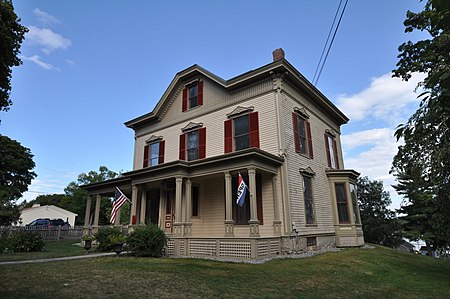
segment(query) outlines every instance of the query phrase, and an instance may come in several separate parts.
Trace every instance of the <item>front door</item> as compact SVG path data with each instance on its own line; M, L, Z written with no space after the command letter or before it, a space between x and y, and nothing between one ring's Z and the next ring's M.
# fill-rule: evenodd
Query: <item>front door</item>
M165 220L164 226L166 234L167 233L172 233L173 231L173 223L175 215L175 194L174 190L167 190L166 195L166 199Z
M154 224L158 225L159 223L159 211L160 195L160 191L158 190L151 190L147 192L146 214L146 223L149 224Z

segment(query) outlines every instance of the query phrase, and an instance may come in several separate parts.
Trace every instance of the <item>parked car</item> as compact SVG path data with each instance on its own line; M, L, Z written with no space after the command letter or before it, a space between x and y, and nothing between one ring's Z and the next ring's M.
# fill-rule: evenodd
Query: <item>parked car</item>
M50 224L50 219L48 218L40 218L33 221L28 224L25 225L28 226L40 226L38 227L49 226Z
M66 227L70 227L70 224L61 219L62 218L57 219L41 218L39 218L26 225L26 226L41 227L59 227L57 226Z

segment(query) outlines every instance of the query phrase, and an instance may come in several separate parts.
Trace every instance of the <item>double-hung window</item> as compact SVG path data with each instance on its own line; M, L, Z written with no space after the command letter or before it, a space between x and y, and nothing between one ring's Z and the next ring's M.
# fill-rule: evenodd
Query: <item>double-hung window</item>
M225 132L225 153L242 150L247 148L254 147L259 148L259 127L258 112L254 112L234 117L226 121L224 126Z
M200 129L191 130L180 135L180 140L179 159L182 160L192 161L200 159L205 158L206 154L206 128L198 128Z
M145 145L144 148L143 167L154 166L164 163L164 153L165 141L163 140L158 139L157 141L153 141Z
M313 200L312 181L312 177L305 175L303 175L303 188L304 202L305 212L306 224L315 224L314 202Z
M199 144L199 132L197 131L194 131L187 133L187 144L186 142L187 148L187 160L190 161L197 160L199 156L199 150L198 152Z
M360 219L358 210L357 197L357 192L356 185L352 183L350 183L350 191L352 203L353 213L355 224L360 224Z
M183 89L182 108L182 112L184 112L195 107L203 105L203 81L197 81L188 85Z
M348 210L348 202L346 192L346 187L345 183L335 183L335 189L337 208L338 216L338 220L340 224L343 224L350 223L349 215Z
M295 148L296 152L313 159L313 147L312 140L311 127L308 118L309 117L303 109L298 109L292 113L294 137Z
M326 132L324 136L325 138L325 143L326 151L327 155L328 167L335 169L339 169L339 162L338 155L336 138L333 136L327 133Z

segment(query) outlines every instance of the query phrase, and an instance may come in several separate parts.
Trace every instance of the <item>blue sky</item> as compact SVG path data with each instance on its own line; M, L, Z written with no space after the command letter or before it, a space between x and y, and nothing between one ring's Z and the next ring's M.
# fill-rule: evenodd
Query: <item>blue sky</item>
M0 112L0 133L18 141L30 149L34 155L36 178L22 198L30 200L41 194L62 193L65 186L81 173L96 170L102 164L115 171L128 171L132 169L133 147L133 131L123 126L124 122L151 111L176 73L194 64L198 64L224 79L228 79L271 62L273 50L282 46L286 53L286 59L308 79L312 79L338 4L339 0L305 1L90 1L39 1L14 1L16 12L30 30L21 48L22 66L13 68L12 97L13 105L9 112ZM393 200L393 207L397 208L401 200L389 186L395 182L388 172L397 147L393 135L396 125L405 121L418 105L414 89L421 76L416 74L408 83L390 77L390 73L395 68L398 45L409 39L418 39L417 35L404 33L403 21L407 10L421 11L423 4L418 1L354 1L350 0L317 87L351 118L350 122L342 127L342 139L346 168L352 168L373 179L382 179Z

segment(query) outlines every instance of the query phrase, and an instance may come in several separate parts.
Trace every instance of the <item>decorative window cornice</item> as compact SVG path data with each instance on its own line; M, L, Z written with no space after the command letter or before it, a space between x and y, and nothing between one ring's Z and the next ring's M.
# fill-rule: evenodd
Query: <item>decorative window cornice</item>
M299 171L302 175L311 176L311 177L315 176L316 173L313 171L311 167L306 167L308 168L300 168Z
M200 80L200 78L196 78L196 79L189 81L183 85L186 87L188 87L192 85L197 84Z
M149 139L146 140L146 142L147 144L155 142L157 142L161 141L163 137L161 136L152 135Z
M181 130L182 132L186 132L198 129L202 127L203 127L203 123L197 123L191 122L183 128Z
M308 119L310 118L309 114L307 113L305 108L301 107L295 107L293 108L294 112L295 112L301 116Z
M329 135L334 138L336 138L337 134L333 129L326 129L325 132Z
M231 112L227 114L228 119L229 118L232 118L243 114L252 112L254 109L253 105L248 107L238 106Z

